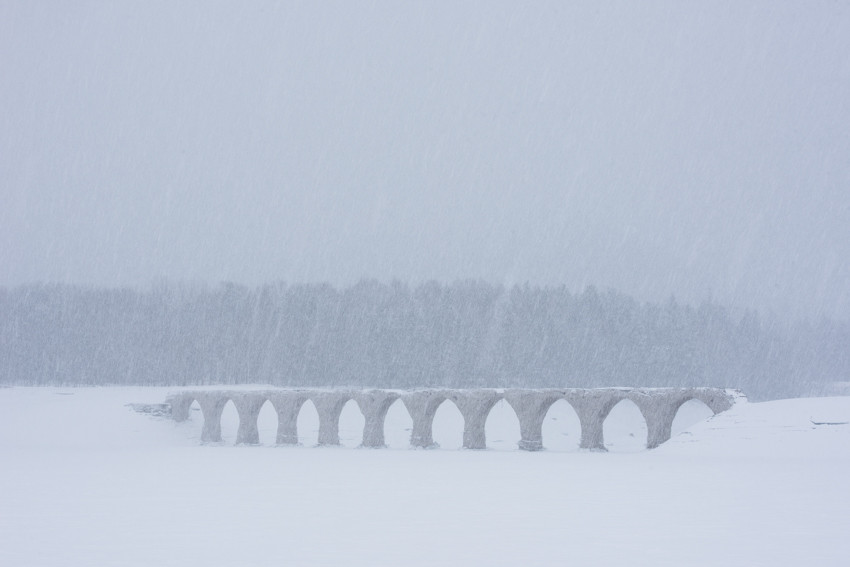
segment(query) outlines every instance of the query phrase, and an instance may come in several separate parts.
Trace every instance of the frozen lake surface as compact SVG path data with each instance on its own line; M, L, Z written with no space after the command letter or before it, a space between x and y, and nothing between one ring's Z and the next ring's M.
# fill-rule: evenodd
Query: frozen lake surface
M674 439L655 450L640 450L647 434L637 409L626 403L618 405L605 425L608 454L578 451L578 420L565 402L554 405L544 425L544 452L531 453L515 450L520 429L508 405L496 405L487 424L488 451L454 450L461 445L462 419L450 402L440 407L434 424L439 450L407 450L410 420L400 403L390 409L386 425L387 450L356 449L363 420L355 405L346 406L341 419L341 447L314 448L319 418L308 404L299 416L300 447L273 447L276 416L265 406L259 420L262 447L232 447L238 419L230 403L223 413L223 446L200 446L200 417L180 424L135 413L124 405L131 402L162 402L170 390L163 388L2 388L0 398L0 565L159 565L511 565L845 565L850 552L850 397L743 403L709 420L707 408L695 403L683 407L674 426Z

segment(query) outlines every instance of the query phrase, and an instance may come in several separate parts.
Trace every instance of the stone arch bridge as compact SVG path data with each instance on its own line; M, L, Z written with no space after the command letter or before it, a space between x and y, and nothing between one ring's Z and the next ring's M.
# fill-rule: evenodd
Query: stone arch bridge
M469 449L486 449L485 423L491 409L503 398L512 407L519 421L521 434L519 448L531 451L542 449L542 424L548 410L556 401L564 399L574 408L581 425L581 448L604 451L603 423L615 404L630 399L639 409L647 424L647 448L653 448L670 439L673 420L680 406L691 399L700 400L715 414L729 409L742 394L734 391L710 388L658 389L609 388L605 389L437 389L408 391L390 390L323 390L293 389L242 391L209 390L181 392L168 397L172 418L178 422L188 419L192 403L197 400L203 416L202 442L221 442L221 414L227 402L233 401L239 416L236 444L258 444L259 440L257 422L260 410L267 401L271 403L278 416L277 444L294 444L298 443L297 418L303 404L309 400L315 405L320 421L318 441L320 445L339 445L339 419L344 405L351 400L356 401L365 419L362 446L384 447L384 420L391 405L401 399L412 419L411 446L416 447L433 447L432 424L437 409L446 400L452 400L464 418L463 447Z

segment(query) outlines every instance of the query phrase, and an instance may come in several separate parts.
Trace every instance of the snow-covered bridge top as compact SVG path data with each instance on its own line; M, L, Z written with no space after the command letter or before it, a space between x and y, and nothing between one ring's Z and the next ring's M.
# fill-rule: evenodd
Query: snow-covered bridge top
M400 398L412 418L411 446L418 447L433 447L432 424L437 408L448 399L455 404L464 418L463 447L470 449L486 448L485 425L488 414L495 404L503 399L512 407L520 423L521 437L519 448L527 450L542 450L542 424L547 411L556 401L564 399L576 410L581 426L581 448L604 451L603 424L613 406L625 399L635 402L647 424L647 448L653 448L670 439L673 420L680 406L691 399L701 400L715 414L729 409L742 394L736 391L712 388L607 388L603 389L433 389L408 391L381 389L360 390L286 389L262 390L198 390L181 392L168 397L173 419L180 422L188 418L191 404L197 400L204 418L202 442L221 442L221 414L226 403L232 400L240 417L236 443L255 444L259 442L257 420L262 405L270 401L278 416L277 444L297 444L297 418L302 405L309 400L315 405L320 420L319 443L323 445L339 444L339 419L344 405L352 399L357 403L364 417L363 447L384 447L384 420L391 405Z

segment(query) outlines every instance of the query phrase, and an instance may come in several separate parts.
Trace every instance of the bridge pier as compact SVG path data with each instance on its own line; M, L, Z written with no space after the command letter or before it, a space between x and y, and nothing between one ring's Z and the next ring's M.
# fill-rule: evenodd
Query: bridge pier
M418 448L432 448L437 446L433 440L432 426L435 413L440 404L448 398L443 390L427 390L423 391L415 391L402 394L401 398L407 409L412 419L411 446Z
M278 425L276 439L276 443L280 445L298 445L297 419L302 406L308 397L303 391L282 391L269 393L269 398L276 410L278 419Z
M510 404L517 416L520 426L521 438L518 444L519 449L529 451L538 451L543 449L542 436L542 424L549 409L556 401L564 396L564 390L550 390L534 391L526 390L507 390L504 395L504 399Z
M607 449L604 444L603 424L604 418L601 414L600 408L592 407L577 408L577 413L581 427L581 437L579 447L583 449L605 452Z
M170 396L166 399L166 403L170 405L172 419L178 422L186 421L189 417L191 405L194 399L191 395L183 393L184 394L175 394Z
M579 419L581 427L581 435L580 448L595 451L607 452L604 442L603 424L612 408L626 397L625 393L617 388L608 390L569 390L566 396L567 401L573 406Z
M457 406L464 418L463 445L464 449L486 449L486 434L485 430L486 420L490 411L497 402L502 399L502 395L493 390L452 391L448 396Z
M260 409L267 399L264 395L250 392L245 392L232 395L231 399L236 407L239 418L239 424L236 439L236 444L259 444L258 419Z
M354 397L353 392L343 391L329 392L317 392L310 395L310 399L313 401L320 419L318 442L319 445L339 445L339 420L341 412L345 404Z
M201 443L218 443L222 442L221 431L221 417L223 409L229 398L217 395L213 393L207 394L198 394L195 398L199 403L204 419L201 435Z
M653 449L671 438L672 423L678 408L684 401L679 402L666 393L648 393L636 392L628 396L639 408L647 425L647 449Z
M390 391L370 390L355 395L355 399L363 413L365 421L362 442L362 447L379 448L385 446L384 427L386 415L391 405L399 398L399 394Z

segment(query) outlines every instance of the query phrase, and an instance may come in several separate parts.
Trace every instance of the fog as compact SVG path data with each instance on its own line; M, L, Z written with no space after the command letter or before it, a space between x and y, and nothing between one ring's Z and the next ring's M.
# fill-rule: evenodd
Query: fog
M838 2L619 2L551 3L473 2L433 4L385 2L0 2L0 286L42 281L103 286L147 286L156 281L321 282L345 286L364 278L410 282L482 279L490 283L612 287L642 300L713 301L795 317L850 318L850 5Z

